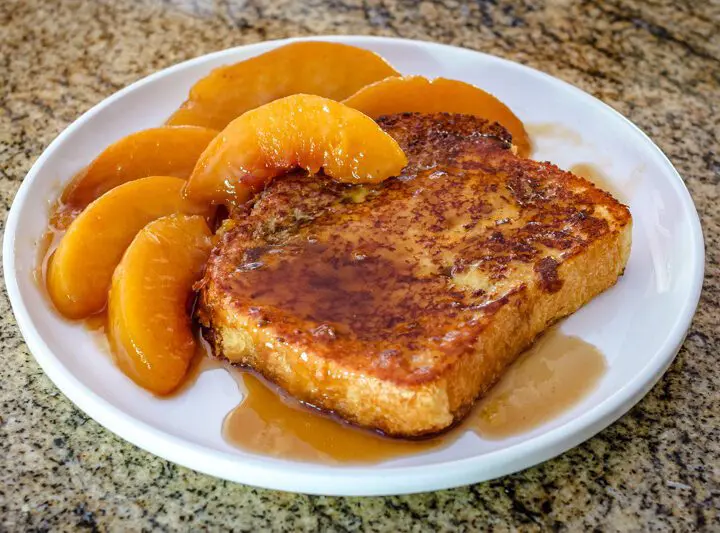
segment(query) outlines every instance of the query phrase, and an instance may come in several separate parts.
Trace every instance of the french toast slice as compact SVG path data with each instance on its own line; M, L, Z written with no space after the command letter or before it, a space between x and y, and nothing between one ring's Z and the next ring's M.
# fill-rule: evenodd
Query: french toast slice
M397 437L418 438L442 432L460 420L538 334L560 318L570 314L616 282L628 260L631 241L631 215L626 207L584 179L551 165L517 157L512 151L510 135L501 127L471 116L442 114L423 115L406 113L379 118L380 125L399 142L410 162L401 175L374 186L346 186L319 175L294 173L272 182L253 202L237 209L226 222L221 239L211 255L200 289L197 315L217 356L258 372L297 399L355 424Z

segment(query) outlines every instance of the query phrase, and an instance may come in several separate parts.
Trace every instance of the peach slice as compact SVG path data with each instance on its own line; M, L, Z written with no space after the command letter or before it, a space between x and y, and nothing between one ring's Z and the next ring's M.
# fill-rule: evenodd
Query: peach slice
M499 123L507 129L511 134L520 156L527 157L531 150L530 140L522 122L506 105L492 95L468 83L442 78L430 80L421 76L389 77L362 88L356 93L344 100L344 104L359 110L373 118L377 118L382 115L404 112L415 112L428 113L441 112L471 114Z
M166 394L173 391L182 381L196 348L188 303L192 303L192 286L200 277L212 246L212 235L204 219L198 216L172 215L152 221L140 231L127 249L113 276L109 299L108 332L115 359L121 370L139 385L156 394Z
M222 129L231 121L245 112L279 98L298 93L314 94L341 101L366 85L387 77L399 75L382 57L368 50L338 43L324 42L299 42L286 45L239 63L218 68L199 81L191 88L189 98L168 120L167 124L190 124Z
M327 175L338 181L350 183L376 183L399 173L407 163L407 158L395 140L386 133L371 119L358 111L326 98L309 95L291 95L247 112L235 120L212 141L200 158L187 184L186 195L193 200L218 204L240 203L259 190L271 179L295 167L301 167L315 174L321 167Z
M63 193L60 202L60 207L53 218L53 224L56 228L65 229L79 211L106 192L119 185L140 178L151 176L174 176L187 179L190 175L199 156L218 132L207 128L191 126L166 126L140 131L129 135L109 146L84 169L73 180Z
M174 177L157 176L136 180L116 187L88 206L72 223L49 262L47 276L47 286L50 297L60 313L69 318L83 318L102 310L105 306L113 272L127 247L140 229L153 220L172 213L207 214L208 206L199 206L184 198L182 194L185 180Z

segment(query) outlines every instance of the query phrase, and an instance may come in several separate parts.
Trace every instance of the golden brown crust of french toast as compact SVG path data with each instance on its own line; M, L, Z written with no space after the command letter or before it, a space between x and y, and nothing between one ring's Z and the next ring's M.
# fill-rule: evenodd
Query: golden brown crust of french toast
M210 259L201 287L198 317L209 332L216 354L257 371L299 399L358 424L396 436L415 437L442 432L466 414L475 400L492 386L506 368L549 324L572 312L617 281L629 256L631 217L626 207L588 182L550 164L519 158L510 149L510 136L499 126L471 116L403 114L379 118L379 124L400 143L410 162L402 175L375 186L346 186L323 177L296 173L275 181L251 203L235 211Z

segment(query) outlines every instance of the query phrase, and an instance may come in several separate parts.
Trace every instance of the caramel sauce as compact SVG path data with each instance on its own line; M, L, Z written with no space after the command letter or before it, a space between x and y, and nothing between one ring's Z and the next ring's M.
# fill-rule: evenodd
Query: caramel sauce
M179 386L174 391L158 398L168 398L182 395L194 385L203 372L219 369L226 369L234 377L239 389L241 389L241 381L238 380L231 366L226 362L216 358L211 355L212 351L206 340L200 334L196 334L196 346L195 353L187 369L185 378Z
M590 181L599 188L611 194L616 199L625 202L623 193L618 190L616 186L600 169L593 165L588 163L580 163L572 166L569 170L573 173Z
M498 384L480 401L466 424L483 438L500 439L516 435L531 430L556 417L576 404L597 385L607 369L605 358L596 347L576 337L564 335L555 327L546 333L510 367Z
M71 224L75 219L81 213L83 208L68 204L58 201L51 212L50 227L58 231L64 231L68 229Z
M50 216L50 227L59 231L63 231L67 230L72 222L82 211L88 205L76 201L73 197L73 192L78 188L89 171L87 166L75 174L65 187L62 193L51 209Z
M414 441L391 439L372 432L350 426L326 414L321 413L291 398L263 379L247 371L239 369L210 355L210 347L204 339L200 338L196 354L191 363L186 380L172 395L176 396L188 390L203 372L224 368L236 382L243 397L239 405L226 415L221 432L227 442L244 451L286 459L326 463L371 463L428 451L450 444L457 435L447 435L428 440Z
M472 431L484 439L502 439L529 431L547 422L573 406L595 387L607 369L604 357L594 346L576 337L564 335L556 327L541 337L530 350L523 354L459 427L446 434L428 440L412 441L385 438L381 435L349 426L327 415L316 411L285 395L261 378L207 355L208 346L203 340L184 385L176 394L183 393L203 371L225 368L236 381L243 395L242 402L225 417L222 433L227 442L245 451L286 459L332 464L373 463L443 448L451 444L466 431Z
M249 373L242 373L242 382L246 395L241 404L226 416L223 427L223 436L230 443L246 451L287 459L329 463L370 463L424 452L450 444L450 436L420 441L411 441L387 438L371 432L355 428L316 412L277 392L262 380Z

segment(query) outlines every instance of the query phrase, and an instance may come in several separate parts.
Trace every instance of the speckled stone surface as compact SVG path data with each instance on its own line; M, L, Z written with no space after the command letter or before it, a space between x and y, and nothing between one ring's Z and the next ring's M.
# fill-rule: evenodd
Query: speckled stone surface
M669 372L642 402L609 429L557 459L504 479L453 490L402 497L372 498L311 497L256 489L214 479L158 459L113 436L74 407L47 379L29 353L15 323L4 288L0 300L0 531L51 530L178 530L191 529L372 531L597 529L612 531L665 531L720 530L720 451L718 359L720 340L720 3L664 0L552 1L498 0L423 2L392 0L237 1L94 2L3 0L0 4L0 198L4 218L24 174L50 141L82 112L124 86L156 70L210 51L261 40L312 34L373 34L425 39L477 49L530 65L577 85L611 105L642 127L668 155L685 179L701 215L707 250L706 278L700 305L684 346Z

